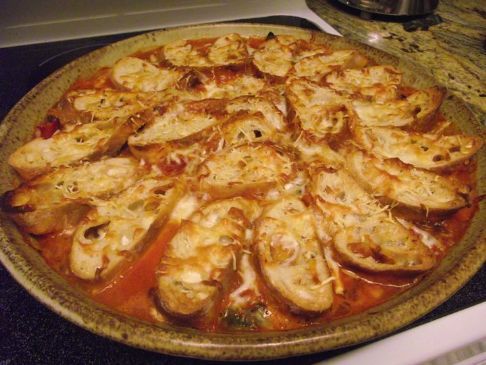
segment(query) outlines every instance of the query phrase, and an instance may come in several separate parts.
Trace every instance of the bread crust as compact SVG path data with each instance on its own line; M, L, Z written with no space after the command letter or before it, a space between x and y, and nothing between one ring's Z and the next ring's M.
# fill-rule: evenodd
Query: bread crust
M256 223L255 242L260 269L266 282L283 302L289 306L292 311L299 313L315 314L323 312L331 306L333 301L332 280L320 247L320 243L317 237L313 215L300 199L292 197L284 198L267 207Z
M157 276L157 294L160 305L167 312L174 316L184 318L201 316L210 311L218 299L227 289L227 283L235 273L237 258L243 248L248 246L245 240L245 230L249 228L252 221L259 215L260 209L256 202L238 197L233 199L218 200L208 204L197 211L186 221L182 223L177 233L168 244L168 248L161 260Z
M72 167L62 167L50 173L41 176L22 184L14 190L6 192L2 198L2 209L20 226L29 233L36 234L44 234L59 231L78 223L83 216L88 211L93 198L105 198L122 190L134 183L146 172L135 159L129 158L116 157Z

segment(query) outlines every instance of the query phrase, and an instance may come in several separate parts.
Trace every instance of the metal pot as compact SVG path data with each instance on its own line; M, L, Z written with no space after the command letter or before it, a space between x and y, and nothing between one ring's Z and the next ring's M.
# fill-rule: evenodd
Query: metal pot
M438 4L438 0L337 0L340 2L351 7L358 9L364 12L387 15L400 16L411 16L428 14L434 11Z

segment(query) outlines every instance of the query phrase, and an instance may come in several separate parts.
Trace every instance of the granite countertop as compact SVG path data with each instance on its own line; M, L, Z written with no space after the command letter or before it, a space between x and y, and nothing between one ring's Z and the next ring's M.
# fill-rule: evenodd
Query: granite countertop
M361 42L382 50L399 57L419 64L427 68L433 75L435 79L469 104L474 114L486 125L486 10L480 6L481 1L469 0L441 0L435 14L439 15L444 21L440 24L432 26L426 31L420 30L413 32L405 31L402 23L403 17L397 18L396 22L390 22L390 16L384 21L382 16L370 21L361 18L358 11L351 10L335 0L307 0L308 6L344 36Z

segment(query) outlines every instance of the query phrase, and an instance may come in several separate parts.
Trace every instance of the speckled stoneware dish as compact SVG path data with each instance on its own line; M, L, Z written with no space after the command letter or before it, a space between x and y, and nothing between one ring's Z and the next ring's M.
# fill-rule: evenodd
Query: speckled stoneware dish
M36 298L61 316L97 334L137 347L174 355L223 360L235 359L250 360L285 357L322 351L354 344L387 334L417 319L439 305L459 289L484 263L486 256L486 204L483 200L482 208L476 215L462 241L452 248L441 264L416 286L383 305L356 316L317 327L284 332L236 334L213 334L165 324L155 325L121 315L92 301L49 268L40 256L29 244L13 223L3 216L0 224L0 260L14 278ZM78 77L88 77L101 67L110 66L119 58L143 49L150 49L176 39L212 37L234 32L244 35L257 35L264 36L270 31L279 34L291 34L297 36L308 36L309 31L291 27L248 24L223 24L188 27L150 33L122 41L96 51L67 65L43 81L23 98L7 116L0 126L0 193L15 187L18 177L7 164L7 157L19 146L31 138L36 125L40 122L47 111ZM330 44L335 49L352 47L360 50L379 63L385 63L397 66L404 72L404 83L420 88L437 84L426 71L416 65L410 64L372 48L344 39L321 33L315 33L317 40ZM485 128L475 119L463 102L452 96L448 96L440 109L444 115L466 133L485 135ZM486 154L483 149L478 156L478 170L479 194L486 194Z

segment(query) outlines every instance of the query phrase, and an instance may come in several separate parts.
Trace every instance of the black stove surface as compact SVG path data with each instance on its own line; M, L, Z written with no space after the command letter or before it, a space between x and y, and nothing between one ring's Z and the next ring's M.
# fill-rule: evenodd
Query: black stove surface
M207 364L212 362L163 355L129 347L95 335L63 319L39 303L12 279L4 267L0 266L0 365L27 364L99 364L103 363L130 364ZM143 33L139 32L24 46L4 48L0 48L0 121L17 101L39 82L54 71L69 62L83 55L108 44ZM483 284L486 280L486 271L484 266L460 291L439 307L402 331L479 303L486 301L486 289ZM289 25L318 30L315 25L302 18L285 16L270 17L240 20L237 22L248 22ZM263 364L289 363L310 364L329 358L360 346L359 345L348 348L286 360L267 361Z

